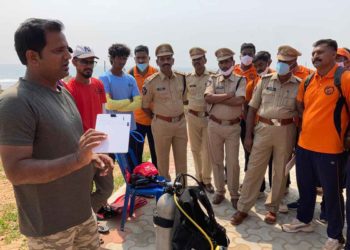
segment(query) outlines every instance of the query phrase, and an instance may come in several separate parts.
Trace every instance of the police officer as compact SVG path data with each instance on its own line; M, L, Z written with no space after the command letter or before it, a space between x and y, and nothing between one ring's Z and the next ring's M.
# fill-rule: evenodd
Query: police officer
M273 154L273 164L272 187L265 204L267 211L265 218L265 223L274 224L276 221L276 215L279 205L284 193L287 179L285 175L285 167L291 155L295 144L296 134L296 126L293 119L298 115L296 104L296 100L300 79L291 74L296 64L297 57L301 53L289 46L281 46L278 50L276 72L263 76L255 88L253 96L249 104L249 109L247 119L247 132L244 143L245 148L251 153L246 174L244 180L240 198L238 202L238 210L232 217L231 224L238 225L248 216L248 212L255 203L259 193L260 186L265 174L267 165L272 152ZM256 115L258 115L258 121L255 127ZM253 129L254 131L254 141L253 138Z
M160 71L147 78L142 89L143 94L142 101L142 108L149 116L153 118L151 126L156 148L157 159L159 174L170 180L169 169L169 159L170 147L172 147L175 162L176 174L181 173L187 173L187 132L186 123L184 115L184 107L183 102L186 101L185 88L185 76L175 72L171 69L174 63L173 50L170 44L161 44L156 49L155 53L157 58L156 62L160 69ZM153 112L151 109L151 103L153 103Z
M188 115L187 117L189 138L195 166L196 177L202 184L207 192L214 193L214 188L211 183L211 175L212 169L208 149L208 135L207 131L208 121L208 114L206 111L206 103L204 99L204 93L206 85L211 73L207 71L205 67L207 60L205 56L206 51L203 48L194 48L190 49L189 53L192 60L192 64L194 68L194 71L186 76L186 83L188 103Z
M208 126L209 148L212 159L213 165L214 184L216 189L215 194L212 200L213 204L220 204L225 198L224 163L224 148L225 148L227 175L227 185L231 198L231 202L234 208L236 208L239 196L238 192L239 186L239 162L238 157L239 153L240 127L240 117L245 98L246 79L233 73L234 61L233 57L234 52L227 48L221 48L215 52L220 70L220 74L209 78L205 92L205 100L209 105L209 121Z

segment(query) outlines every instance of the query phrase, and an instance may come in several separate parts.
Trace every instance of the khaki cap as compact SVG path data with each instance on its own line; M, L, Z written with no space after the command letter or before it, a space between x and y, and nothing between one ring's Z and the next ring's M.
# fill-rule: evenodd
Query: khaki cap
M281 46L278 48L277 59L284 61L291 61L297 59L297 57L302 55L299 51L290 46L286 45L282 46Z
M216 56L218 61L222 61L227 59L233 57L234 53L235 54L231 49L225 48L221 48L219 49L215 52L215 56Z
M173 55L174 53L172 48L170 44L162 44L160 45L156 48L155 53L157 57L160 56L164 56Z
M190 49L189 52L190 56L192 60L197 59L201 57L205 56L206 52L207 51L203 49L198 47L194 47Z

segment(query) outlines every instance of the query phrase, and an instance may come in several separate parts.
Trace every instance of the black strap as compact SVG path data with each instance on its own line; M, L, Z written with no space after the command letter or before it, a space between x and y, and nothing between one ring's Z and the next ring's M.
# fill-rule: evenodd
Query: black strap
M304 92L305 92L310 83L312 78L313 78L314 74L315 73L310 73L312 74L309 74L305 80L304 85Z
M343 94L341 86L341 77L344 71L344 68L342 67L338 67L335 72L334 77L334 84L337 88L339 92L340 96L340 98L343 98L345 102L345 105L348 115L350 115L349 108L347 104L346 99Z
M132 76L134 77L134 67L132 67L129 71L128 73Z
M174 223L174 220L171 220L163 218L158 216L154 216L153 219L154 224L161 227L166 228L172 228Z
M185 75L181 75L183 76L183 91L182 95L183 97L186 91L186 76Z
M242 76L241 76L238 81L236 87L235 91L237 91L238 88L242 79L246 77Z

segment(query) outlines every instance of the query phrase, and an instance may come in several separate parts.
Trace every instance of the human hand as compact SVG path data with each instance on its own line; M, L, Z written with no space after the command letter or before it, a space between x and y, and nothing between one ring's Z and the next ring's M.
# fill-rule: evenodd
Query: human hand
M79 144L79 148L76 153L75 152L77 162L83 166L84 166L90 163L93 157L93 154L92 149L97 146L104 140L108 137L105 133L97 131L93 129L89 129L80 137Z
M100 176L106 176L111 170L112 172L114 167L114 163L113 161L108 155L102 154L94 154L92 160L94 167L100 170Z

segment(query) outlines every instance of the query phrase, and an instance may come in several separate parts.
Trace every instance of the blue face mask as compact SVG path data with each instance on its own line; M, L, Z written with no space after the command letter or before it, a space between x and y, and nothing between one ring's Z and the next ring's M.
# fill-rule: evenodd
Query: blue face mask
M144 64L137 64L137 68L142 72L146 71L145 70L148 66L148 64L146 63L142 63Z
M276 66L276 70L277 74L282 76L288 74L290 71L290 66L286 63L281 62L277 62Z

